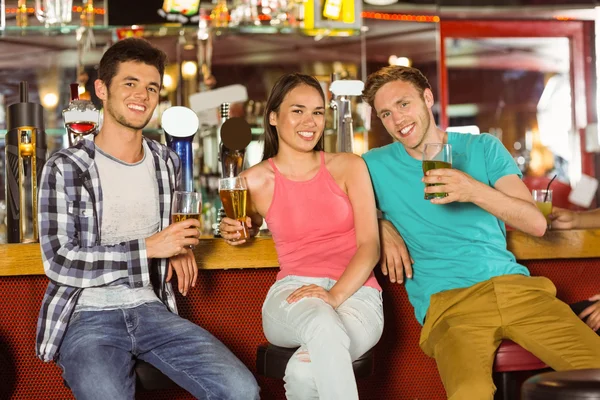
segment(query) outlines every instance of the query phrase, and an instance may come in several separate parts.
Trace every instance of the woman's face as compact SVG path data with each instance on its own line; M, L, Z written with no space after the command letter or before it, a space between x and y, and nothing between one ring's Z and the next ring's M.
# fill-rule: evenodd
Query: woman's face
M299 85L287 93L280 107L278 112L271 112L269 116L269 123L276 127L279 140L279 148L288 147L298 151L304 152L313 150L323 133L325 124L325 108L324 101L319 92L313 87L306 85Z

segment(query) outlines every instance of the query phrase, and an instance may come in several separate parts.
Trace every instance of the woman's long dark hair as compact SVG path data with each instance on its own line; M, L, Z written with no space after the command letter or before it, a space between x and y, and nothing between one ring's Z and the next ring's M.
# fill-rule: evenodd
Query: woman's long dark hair
M311 87L318 91L325 104L325 95L321 86L317 79L308 75L297 73L289 73L280 77L272 89L268 98L264 112L264 125L265 137L263 157L263 161L275 156L278 152L279 145L279 141L276 128L270 124L269 119L271 112L278 113L282 102L287 94L296 87L302 85L306 85ZM315 146L313 150L320 151L324 149L324 133Z

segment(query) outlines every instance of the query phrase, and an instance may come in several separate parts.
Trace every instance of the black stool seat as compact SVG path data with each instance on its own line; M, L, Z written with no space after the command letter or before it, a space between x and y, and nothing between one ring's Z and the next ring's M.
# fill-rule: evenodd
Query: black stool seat
M587 369L585 370L574 370L543 373L528 379L524 384L522 388L522 400L600 400L600 369Z
M134 368L134 372L136 376L136 390L148 391L178 387L176 384L159 370L147 362L138 359L135 363ZM64 382L65 387L70 388L65 380Z
M174 382L155 367L144 361L138 359L135 364L134 370L136 375L136 389L147 391L177 387L177 386Z
M283 379L288 361L298 348L286 348L273 345L269 343L263 343L258 346L257 353L257 358L256 365L258 374L269 377ZM353 362L353 369L356 378L364 378L372 375L374 367L374 358L372 349Z

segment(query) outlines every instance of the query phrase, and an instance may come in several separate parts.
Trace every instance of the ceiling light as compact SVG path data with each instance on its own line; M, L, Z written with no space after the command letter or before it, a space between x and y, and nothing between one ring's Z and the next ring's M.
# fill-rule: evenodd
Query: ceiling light
M172 76L168 74L165 73L163 77L163 87L169 92L174 90L175 88L175 84Z
M192 61L187 61L182 64L182 76L187 79L194 78L197 74L198 69L196 63Z
M398 57L395 55L391 55L388 60L389 65L396 66L402 66L409 67L412 65L412 61L409 58L405 57Z
M395 65L401 66L410 67L412 63L410 59L406 57L398 57L396 60Z
M58 103L58 96L54 93L51 92L46 94L42 97L42 105L47 108L52 109L56 107Z

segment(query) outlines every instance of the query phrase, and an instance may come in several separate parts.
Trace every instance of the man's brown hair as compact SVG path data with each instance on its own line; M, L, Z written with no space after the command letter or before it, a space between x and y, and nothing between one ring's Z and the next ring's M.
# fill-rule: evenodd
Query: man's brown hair
M154 67L159 71L161 82L158 83L162 86L162 81L167 60L166 54L161 50L155 47L144 39L138 38L127 38L116 43L109 48L103 55L99 64L98 73L98 77L106 86L108 90L112 80L117 73L121 63L132 61L146 64Z
M363 98L370 106L374 108L374 99L377 92L381 87L390 82L396 81L398 80L411 83L419 92L422 96L425 89L432 89L427 79L420 70L411 67L397 66L387 66L369 75L363 91Z

